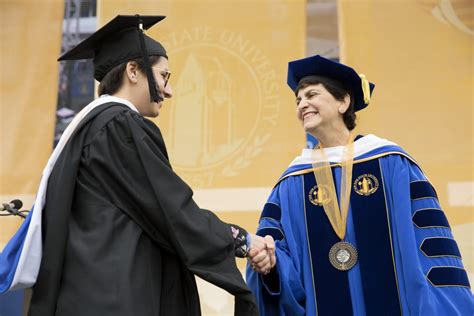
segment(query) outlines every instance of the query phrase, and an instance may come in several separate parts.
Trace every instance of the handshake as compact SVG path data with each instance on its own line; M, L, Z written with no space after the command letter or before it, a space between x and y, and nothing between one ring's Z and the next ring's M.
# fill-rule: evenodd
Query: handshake
M251 234L250 250L248 253L248 260L250 265L253 270L259 273L268 274L271 270L276 264L275 243L273 237L269 235L262 237L257 235Z

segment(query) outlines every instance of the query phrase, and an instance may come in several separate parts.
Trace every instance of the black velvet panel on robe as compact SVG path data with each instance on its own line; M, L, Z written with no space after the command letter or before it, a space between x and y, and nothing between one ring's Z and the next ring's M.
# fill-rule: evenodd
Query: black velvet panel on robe
M81 123L59 157L49 180L45 207L43 211L43 256L39 274L33 293L29 316L62 315L115 315L200 315L200 304L194 274L226 290L235 296L235 315L258 315L255 299L246 286L235 262L234 243L229 225L219 220L212 212L199 208L192 199L192 191L172 170L161 133L156 125L121 104L109 103L94 109Z

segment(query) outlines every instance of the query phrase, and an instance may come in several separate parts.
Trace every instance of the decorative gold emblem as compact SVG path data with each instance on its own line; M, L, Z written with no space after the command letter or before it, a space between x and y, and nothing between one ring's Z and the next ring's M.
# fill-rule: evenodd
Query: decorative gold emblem
M309 195L309 199L311 203L318 206L322 206L330 201L329 192L327 186L323 185L320 186L316 185L310 190Z
M333 245L330 250L329 255L329 260L333 267L341 271L346 271L351 269L357 262L358 258L358 254L356 248L351 244L345 241L341 241Z
M205 26L197 26L192 28L178 29L166 35L162 40L166 45L168 53L172 54L175 65L173 69L173 86L176 91L171 100L170 109L161 113L158 126L166 133L164 136L174 169L191 185L203 188L213 187L217 184L228 183L230 178L239 176L243 172L250 172L256 167L255 160L262 155L269 144L280 119L282 105L279 99L278 82L275 76L271 60L263 54L259 43L253 41L237 31ZM251 102L240 96L253 95ZM246 115L251 108L255 115Z
M372 194L376 192L379 186L379 182L378 180L374 175L370 174L364 174L360 176L354 181L353 189L354 187L354 191L360 195L367 196Z

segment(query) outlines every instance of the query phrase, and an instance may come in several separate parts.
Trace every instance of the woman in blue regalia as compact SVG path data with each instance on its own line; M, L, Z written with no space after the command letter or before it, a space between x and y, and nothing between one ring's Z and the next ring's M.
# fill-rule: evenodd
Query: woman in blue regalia
M264 207L260 219L257 234L262 236L271 235L276 242L276 263L271 270L260 268L258 262L250 260L247 270L247 283L257 298L261 315L474 315L473 298L459 250L434 188L414 159L395 143L372 135L354 136L356 112L368 106L374 85L350 67L318 56L289 62L288 84L295 94L297 116L305 131L316 137L320 145L314 149L304 149L301 155L296 157L277 182Z

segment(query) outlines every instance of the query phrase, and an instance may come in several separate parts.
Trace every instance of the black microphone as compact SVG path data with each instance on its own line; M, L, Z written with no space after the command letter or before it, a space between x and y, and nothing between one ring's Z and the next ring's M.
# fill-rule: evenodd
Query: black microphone
M4 203L1 205L0 206L0 211L9 211L18 210L23 206L23 202L21 200L17 199L10 201L10 203Z
M0 205L0 211L5 211L8 213L6 214L0 214L0 216L4 216L15 215L19 216L23 218L26 218L29 211L25 210L21 211L20 209L23 205L22 201L17 199L16 199L14 200L13 200L9 203L4 203Z

